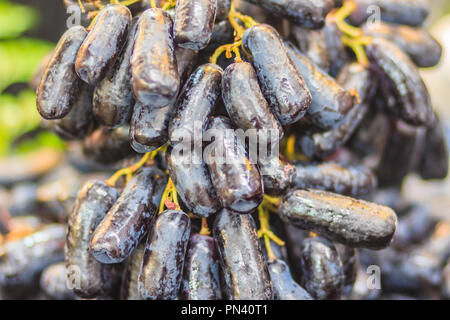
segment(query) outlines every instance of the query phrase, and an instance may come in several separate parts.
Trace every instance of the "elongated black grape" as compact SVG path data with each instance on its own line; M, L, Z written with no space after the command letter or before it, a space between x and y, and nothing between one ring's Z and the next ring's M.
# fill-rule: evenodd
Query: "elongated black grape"
M73 271L73 290L76 294L86 298L91 298L108 294L112 288L111 275L111 266L102 264L95 259L90 250L90 241L95 230L119 197L119 194L117 190L100 181L89 181L80 190L69 218L65 251L66 265L70 275Z
M268 267L273 287L274 295L274 299L279 300L311 300L313 299L309 293L298 284L294 280L291 275L288 265L282 260L277 260L268 262Z
M220 284L220 269L219 256L213 237L197 234L193 234L190 239L186 255L181 290L181 297L185 300L220 300L222 296Z
M330 66L330 61L328 53L327 43L323 29L319 30L308 30L297 26L293 26L291 30L291 35L295 40L300 51L306 55L313 63L324 71L328 73Z
M45 294L50 298L54 300L75 300L75 295L72 290L69 289L67 285L67 275L66 266L64 262L60 262L52 265L46 268L42 273L40 280L40 287Z
M101 125L114 128L119 127L129 120L134 102L133 93L131 82L131 57L134 45L134 39L137 28L137 18L134 18L127 38L127 42L115 63L110 69L103 80L97 85L94 93L93 108L96 119Z
M358 63L352 63L345 66L338 75L337 81L348 90L354 89L358 94L360 103L355 104L353 108L349 111L338 125L333 129L323 132L319 132L304 136L299 138L299 145L303 153L310 158L324 158L331 155L335 150L347 142L351 136L359 126L369 110L369 106L366 100L370 98L374 81L368 69Z
M425 129L421 128L417 128L409 125L400 120L394 122L392 131L384 148L379 162L375 171L381 186L400 186L405 176L416 169L420 163L424 147Z
M351 62L351 60L347 51L341 40L342 32L338 27L336 23L332 21L327 20L322 30L325 38L330 65L329 70L329 74L334 77L338 75L344 65Z
M181 211L173 210L166 210L159 215L149 232L146 245L138 283L139 292L144 299L159 300L172 300L176 298L181 285L185 256L188 245L190 233L190 220L187 214Z
M211 177L212 182L221 203L225 208L241 213L248 213L254 210L261 203L263 196L263 184L261 176L257 166L251 163L242 140L238 139L231 125L231 121L225 117L216 117L211 120L209 127L215 139L215 141L208 145L204 152Z
M2 291L12 297L22 296L32 292L39 285L39 276L44 269L50 265L64 261L64 252L65 226L60 224L52 224L44 227L35 232L16 241L7 242L1 246L2 254L0 258L0 284Z
M350 17L351 22L358 25L363 22L372 15L375 15L374 18L380 18L384 21L400 24L415 26L419 26L423 24L428 15L430 10L428 1L424 0L356 0L355 2L357 7ZM378 17L378 12L381 15Z
M269 300L273 299L273 290L267 265L257 235L255 223L251 215L242 215L223 209L218 213L214 223L214 237L220 256L221 265L224 276L224 286L223 291L226 299L231 300Z
M320 237L308 238L302 241L302 249L300 263L303 270L301 284L315 299L321 300L340 299L343 292L344 278L344 273L343 266L338 253L334 245L329 241Z
M390 208L373 203L319 190L291 190L282 199L279 209L280 216L284 221L300 228L314 231L327 238L347 245L353 247L364 247L376 250L383 248L389 245L395 231L397 223L397 218L394 212Z
M313 63L294 46L290 43L287 43L286 46L289 54L297 69L302 75L311 94L312 98L311 106L307 112L308 118L316 125L324 129L330 129L336 126L337 123L340 122L352 107L354 103L352 95L325 72L315 67Z
M154 9L152 8L145 11L141 16L138 23L138 28L131 62L132 66L132 83L133 89L136 99L144 105L160 108L171 104L176 98L180 84L180 77L178 72L172 33L173 24L169 14L160 9Z
M398 103L390 111L412 125L430 125L433 120L433 111L431 105L431 100L427 89L421 77L417 68L405 53L401 49L391 42L382 38L374 38L371 44L366 47L367 54L372 64L380 75L381 79L381 87L388 92L392 92L396 98Z
M244 62L239 62L229 65L224 72L222 80L222 97L228 114L230 118L237 127L245 130L254 129L261 131L261 135L265 135L266 141L269 139L269 131L273 131L278 134L280 141L283 136L283 129L271 110L261 91L256 74L251 64ZM261 143L262 136L257 140Z
M96 229L92 237L90 245L93 255L99 262L109 264L122 262L130 255L137 246L148 230L150 222L156 213L167 179L166 175L161 171L153 167L147 167L138 172L129 182L114 205Z
M294 23L306 28L311 28L315 29L320 28L324 25L326 16L334 7L334 1L332 0L317 1L311 0L245 0L263 8L274 14L288 19Z
M221 207L220 203L215 192L208 169L205 162L201 158L201 156L193 152L181 152L175 148L168 148L166 155L166 159L169 172L179 195L190 212L201 217L206 217L218 211Z
M425 29L419 29L401 25L397 25L386 23L379 23L377 24L369 23L364 25L363 29L365 34L375 37L381 37L391 41L401 48L404 52L408 54L415 64L419 67L427 68L432 67L438 64L441 58L442 52L442 48L438 41L431 36Z
M269 156L264 159L260 158L258 161L258 166L260 170L261 175L263 179L264 189L265 194L273 196L279 196L285 193L285 191L294 186L296 177L296 168L281 156Z
M176 108L169 124L169 140L173 145L180 140L189 139L190 143L193 143L195 138L202 139L195 136L195 129L198 128L202 134L206 129L209 118L220 95L220 88L223 70L217 65L208 63L200 66L194 71L184 86L180 94L176 103Z
M93 94L93 87L85 83L81 83L78 95L69 114L63 118L58 120L54 120L52 129L62 138L68 140L77 140L85 138L90 133L94 127L94 119L92 102Z
M242 39L245 50L249 53L249 57L255 69L263 94L282 125L287 125L295 122L304 116L311 104L311 95L302 76L289 56L288 52L278 32L272 27L268 25L262 24L250 28L246 31Z
M143 300L139 292L138 283L139 275L144 255L145 247L145 241L142 241L134 251L128 260L123 274L122 279L120 294L120 300Z
M450 224L446 221L442 221L437 224L430 237L423 246L425 250L439 257L443 261L447 261L450 257Z
M86 138L83 143L83 153L89 158L97 162L107 164L121 160L132 154L133 151L128 140L129 130L129 126L125 125L116 129L110 129L103 127L98 128L87 137Z
M217 6L216 0L178 0L176 3L175 13L174 30L173 29L175 43L179 46L187 49L196 50L200 50L206 47L210 40L216 16Z
M79 77L85 82L91 85L95 85L104 78L108 70L114 63L118 57L124 45L131 22L131 13L127 7L117 4L106 5L99 13L88 35L81 46L78 52L75 64L75 69Z
M155 150L165 144L168 139L168 127L171 115L173 110L173 106L169 106L161 108L152 108L148 106L144 106L138 102L137 102L134 108L130 126L130 142L133 149L139 153L144 153Z
M36 101L38 111L43 118L50 120L63 118L70 112L77 96L81 83L74 69L77 53L80 47L87 35L87 31L82 26L75 26L66 31L58 43L43 74L38 88Z
M338 243L334 244L338 252L341 261L342 261L344 277L344 285L347 286L347 290L353 286L356 280L359 268L359 264L358 253L357 249Z
M449 157L449 151L443 124L436 115L434 123L431 128L428 129L426 134L422 159L421 159L418 171L423 179L443 179L448 175Z
M331 162L326 162L318 164L296 164L296 175L295 184L297 188L307 189L307 188L323 190L345 195L360 196L368 193L375 189L377 185L377 180L374 174L367 168L360 166L352 166L342 165Z

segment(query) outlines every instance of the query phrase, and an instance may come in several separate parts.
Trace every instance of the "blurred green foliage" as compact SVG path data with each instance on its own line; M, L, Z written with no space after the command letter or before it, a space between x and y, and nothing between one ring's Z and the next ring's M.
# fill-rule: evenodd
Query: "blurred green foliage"
M39 21L39 13L32 8L26 6L14 4L4 0L0 0L0 156L31 151L41 147L63 148L64 144L57 136L49 132L43 132L12 150L11 146L14 139L39 126L41 119L36 109L36 95L31 89L24 90L15 96L3 92L10 86L17 83L28 83L33 76L43 58L54 48L54 44L46 41L20 36L26 31L34 27Z

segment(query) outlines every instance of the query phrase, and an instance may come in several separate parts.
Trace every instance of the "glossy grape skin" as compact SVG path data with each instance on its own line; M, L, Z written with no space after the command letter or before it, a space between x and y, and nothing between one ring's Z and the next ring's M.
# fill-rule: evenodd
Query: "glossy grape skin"
M272 112L260 89L256 74L251 64L244 62L239 62L230 65L225 69L222 80L222 97L229 116L235 125L245 131L250 129L263 130L261 134L269 135L269 130L277 131L280 141L283 136L283 130L280 124Z
M144 105L150 106L154 108L162 108L174 102L178 92L180 84L180 77L178 71L172 32L173 25L172 20L166 11L152 8L145 11L140 17L131 61L132 69L132 83L134 95L138 101Z
M233 128L229 119L225 117L213 117L208 128L214 130L215 141L208 146L209 149L204 151L205 157L205 161L208 166L212 182L222 206L230 210L242 213L248 213L254 210L261 203L263 196L263 182L259 171L256 165L252 164L249 159L243 143L239 141L233 131L226 131ZM223 150L223 156L217 153L219 150Z
M128 140L129 126L125 125L116 129L108 129L104 127L100 127L91 133L83 142L83 153L89 158L99 163L108 164L121 160L134 153Z
M364 33L369 36L376 37L381 37L391 41L401 48L404 52L408 54L413 61L418 67L425 68L433 67L439 63L442 53L442 48L438 41L431 36L426 30L400 25L385 23L380 23L378 24L365 24L363 27Z
M138 284L138 280L140 271L142 264L145 248L145 241L142 241L136 248L131 255L128 260L123 274L122 279L120 294L120 300L141 300L142 298L139 292Z
M52 128L62 139L69 140L80 140L86 137L91 132L95 125L92 107L93 88L86 83L82 83L72 108L68 115L61 119L52 121Z
M118 199L94 232L90 245L93 255L99 262L109 264L122 262L132 253L148 230L150 223L157 211L161 197L167 181L167 176L161 171L153 167L146 167L141 170L130 180Z
M168 139L168 127L171 115L173 110L173 106L169 106L162 108L152 108L148 106L144 106L137 102L134 108L130 126L130 142L133 149L139 153L146 153L155 150L165 144Z
M426 180L435 179L443 179L448 175L449 165L449 151L443 124L436 115L434 123L431 128L428 129L426 134L424 146L423 155L419 165L418 171L421 177Z
M194 50L186 49L181 47L175 46L175 54L177 62L177 67L181 83L184 83L190 75L191 72L195 66L197 61L198 55L198 51Z
M367 168L360 166L348 166L330 162L325 162L318 164L296 164L296 171L297 173L295 183L296 187L304 189L308 188L315 189L324 190L340 194L352 196L360 196L368 193L375 189L377 185L377 180L374 174Z
M212 184L210 175L207 167L205 163L201 158L197 159L193 159L196 153L188 154L184 154L175 148L168 148L166 155L166 159L169 173L177 190L179 196L190 212L201 217L207 217L218 211L221 207L219 200Z
M245 32L242 40L244 49L249 55L249 59L254 67L263 93L267 101L280 122L284 126L296 122L305 115L311 104L311 95L302 76L298 71L290 57L284 44L279 34L272 26L261 24L250 28Z
M272 282L273 285L274 297L275 300L314 300L308 292L295 282L290 273L288 265L282 260L276 260L268 262L268 267Z
M343 266L338 253L334 245L326 239L318 237L304 239L302 243L302 249L300 262L303 272L301 281L302 285L315 299L324 300L340 299L343 292L344 278L344 273Z
M137 18L133 19L130 31L127 37L127 41L123 49L115 63L110 69L103 80L102 79L96 87L94 93L93 108L96 119L101 125L114 128L122 126L131 116L134 100L131 82L131 57L133 50L135 36L137 28Z
M182 285L181 286L181 298L185 300L221 300L222 296L220 284L220 270L219 255L212 237L198 234L194 234L190 238L185 260Z
M330 66L330 62L327 45L326 38L324 33L324 29L318 30L310 30L302 28L297 26L293 26L291 30L291 37L295 39L298 49L309 59L318 67L325 72L329 72Z
M312 98L312 102L310 107L307 112L308 118L316 125L326 130L333 128L339 123L353 106L354 100L351 94L339 84L330 76L318 68L295 47L291 43L287 43L286 46L291 58L298 70L302 75L308 88L309 88Z
M87 35L87 31L82 26L75 26L65 32L59 41L41 78L37 93L36 103L38 111L43 118L49 120L60 119L66 116L71 110L78 94L81 81L78 77L74 69L77 52Z
M204 49L208 44L210 40L216 16L217 6L216 0L178 0L176 3L175 13L174 30L173 29L175 43L179 46L187 49L196 50Z
M381 87L388 92L392 92L397 99L398 102L395 108L390 108L390 111L412 125L418 126L423 125L427 126L431 124L433 120L433 111L431 105L431 100L427 89L421 77L417 68L405 53L404 53L394 44L382 38L374 38L371 44L367 45L366 50L369 58L381 78Z
M232 43L234 38L233 34L234 30L230 23L228 19L227 20L219 21L215 23L212 32L210 41L208 45L204 50L212 53L221 45L225 43Z
M9 296L14 297L19 297L31 293L38 285L40 273L48 266L64 260L65 225L60 224L50 224L42 228L31 234L24 237L17 241L7 242L1 246L2 254L0 261L0 284L3 292Z
M371 6L373 8L380 8L381 20L388 22L413 26L418 26L422 25L428 15L430 10L429 5L426 0L356 0L356 9L349 18L351 22L358 25L365 21L374 11L370 11L367 9Z
M50 298L54 300L75 300L75 295L67 286L67 276L66 265L63 261L49 266L42 273L40 279L40 287L43 292Z
M224 298L230 300L269 300L273 299L273 291L267 264L263 254L257 235L255 223L251 215L242 215L223 209L217 215L214 224L213 231L214 237L220 256L221 267L224 274Z
M259 159L258 164L263 180L265 194L273 196L279 196L285 193L287 190L295 185L296 173L296 168L281 156L269 156L265 160Z
M159 215L149 231L139 278L138 288L141 295L144 299L155 300L172 300L176 298L181 285L185 256L189 240L190 232L190 220L187 214L183 212L175 210L166 210Z
M78 52L75 64L75 69L79 77L85 82L91 85L95 85L104 78L109 68L113 65L124 45L132 19L131 13L127 7L116 4L111 4L106 6L99 12L89 33L80 48Z
M305 190L290 190L282 199L279 209L280 216L286 223L290 223L299 228L314 231L331 240L353 247L363 247L378 250L383 248L389 245L396 229L397 222L397 218L394 212L390 208L363 200L359 200L329 192L309 189Z
M373 94L374 81L369 70L358 63L350 63L343 67L337 78L338 83L348 90L354 90L358 93L359 103L356 103L353 107L338 124L335 128L324 132L319 132L304 136L299 138L299 145L303 153L310 158L317 158L321 159L329 156L348 141L352 135L361 123L363 119L369 111L369 107L367 100L371 98Z
M324 25L326 16L334 7L334 0L328 0L320 1L314 0L245 0L261 7L274 14L288 19L294 23L306 28L316 29L320 28Z
M206 130L209 117L213 111L216 103L220 96L220 88L223 70L219 66L209 63L200 66L193 72L183 88L177 100L175 109L169 124L169 140L172 145L176 144L180 140L186 138L190 139L190 144L194 143L195 136L194 129L197 122L203 133Z
M79 281L73 290L76 294L84 298L91 298L107 294L112 290L111 275L111 266L102 264L96 260L90 251L90 242L94 231L118 198L119 194L117 190L100 181L88 181L80 190L69 218L65 251L65 255L66 265L69 271L79 272Z

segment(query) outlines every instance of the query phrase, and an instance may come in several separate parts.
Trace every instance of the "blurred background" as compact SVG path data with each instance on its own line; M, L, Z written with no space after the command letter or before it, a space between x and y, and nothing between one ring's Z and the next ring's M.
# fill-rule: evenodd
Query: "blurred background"
M0 188L8 185L20 171L27 170L19 165L24 155L44 149L63 151L66 145L53 133L38 130L40 119L35 106L35 94L28 84L33 77L40 62L52 49L66 28L66 22L70 15L66 10L62 0L0 0ZM436 68L421 70L432 96L434 107L440 114L446 124L447 136L450 136L450 91L448 87L450 80L450 2L446 0L431 0L433 8L427 27L432 34L441 42L444 48L444 55L440 64ZM425 183L412 174L406 181L404 194L407 198L425 201L436 208L433 212L446 214L450 207L450 180ZM36 163L42 166L32 170L50 170L52 166ZM52 153L43 153L49 157L59 158ZM22 137L23 133L31 131L31 136Z

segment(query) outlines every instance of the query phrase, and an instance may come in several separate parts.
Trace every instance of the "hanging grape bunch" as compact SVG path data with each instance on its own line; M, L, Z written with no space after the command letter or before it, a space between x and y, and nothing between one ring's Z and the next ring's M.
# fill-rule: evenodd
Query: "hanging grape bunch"
M102 165L120 164L141 157L137 163L122 168L106 181L89 180L79 192L68 221L65 248L65 264L69 281L75 279L72 292L56 292L62 297L144 299L298 299L368 298L352 290L363 266L376 260L382 269L394 264L409 263L400 273L382 279L384 284L402 291L402 281L409 283L409 291L437 290L442 280L442 269L450 254L449 244L443 249L429 239L407 259L425 255L428 263L425 267L391 253L392 246L400 248L415 231L415 219L432 219L426 215L417 218L416 208L402 208L382 197L380 190L399 190L407 173L416 172L424 179L442 179L448 174L448 153L442 126L417 68L434 66L440 61L441 46L421 27L429 12L426 1L404 0L357 0L353 1L273 0L182 0L64 1L68 4L78 4L89 27L75 26L65 32L44 69L37 91L37 109L47 124L64 139L81 141L84 157ZM257 131L257 147L264 143L263 132L276 132L277 138L269 143L281 152L251 160L256 143L238 138L237 129ZM41 282L64 281L60 265L52 265ZM381 8L381 21L371 22L366 12L371 4ZM226 133L205 139L212 132ZM400 234L394 238L398 224Z

